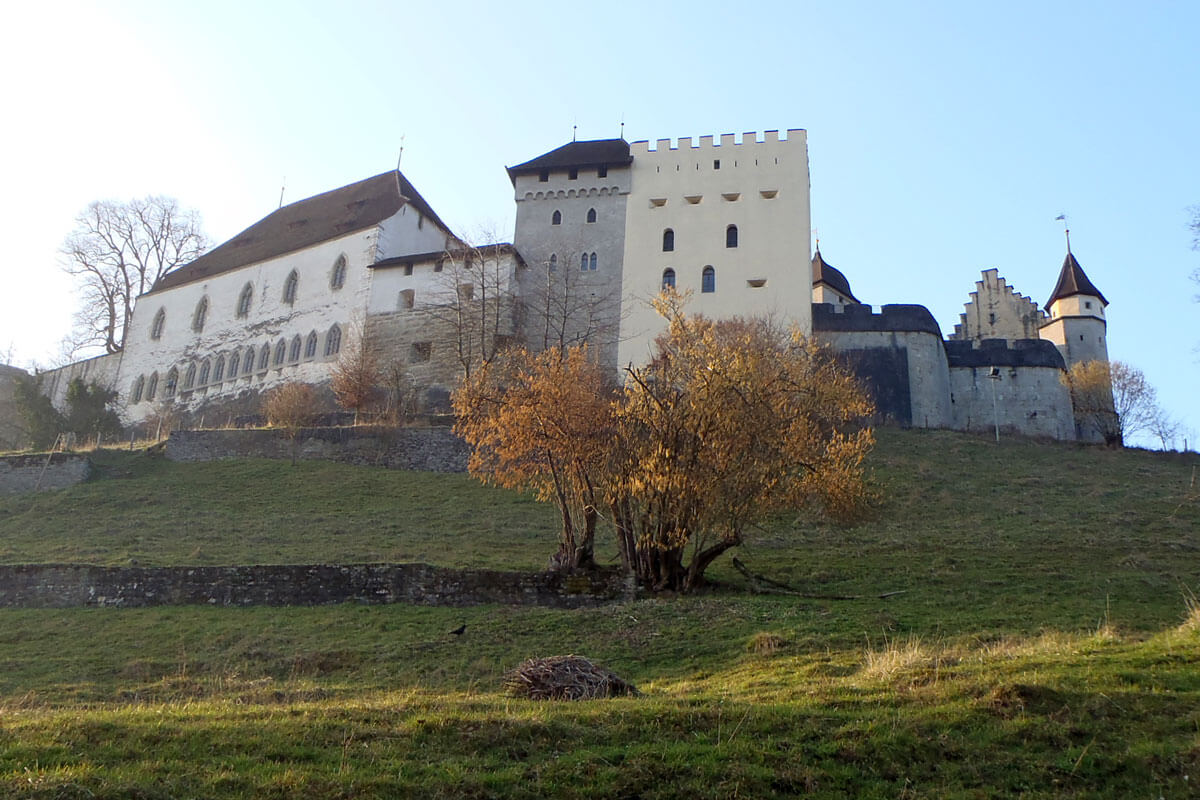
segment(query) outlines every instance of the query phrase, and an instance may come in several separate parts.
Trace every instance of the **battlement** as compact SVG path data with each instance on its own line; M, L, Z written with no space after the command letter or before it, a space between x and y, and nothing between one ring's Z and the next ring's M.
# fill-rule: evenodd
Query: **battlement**
M780 130L768 130L763 132L760 140L758 132L744 132L739 139L736 134L728 133L716 137L709 135L699 137L698 143L694 144L692 137L682 137L676 140L669 138L656 140L653 144L648 140L641 140L630 143L630 153L634 156L671 151L686 150L695 151L709 149L716 151L720 148L739 148L747 145L768 144L786 144L794 142L803 143L806 136L806 129L786 129L786 137L780 138Z
M870 305L845 305L840 312L834 304L812 304L813 332L920 332L933 334L941 340L941 331L930 311L922 305L906 304L885 304L878 313L873 312Z
M1003 339L985 339L976 343L968 340L950 340L945 343L950 368L1017 367L1042 367L1065 370L1065 363L1057 347L1051 341L1039 339L1022 339L1011 341Z

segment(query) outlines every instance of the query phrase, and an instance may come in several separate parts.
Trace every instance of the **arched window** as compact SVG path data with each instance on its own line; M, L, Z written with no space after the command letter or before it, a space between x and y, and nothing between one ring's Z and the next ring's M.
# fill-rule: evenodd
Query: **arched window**
M306 340L304 355L305 359L313 359L316 355L318 343L318 336L315 331L311 331Z
M711 265L704 267L702 274L702 293L715 293L715 270Z
M330 284L331 288L336 290L342 288L345 280L347 265L347 257L343 254L338 256L331 271Z
M586 217L586 223L595 223L597 219L597 214L596 209L592 208L588 210Z
M663 231L662 242L662 248L663 252L672 252L675 248L675 235L673 229L668 228Z
M289 362L298 362L301 356L302 340L298 334L294 336L294 337L291 343L289 353Z
M589 261L587 253L582 253L580 263L581 271L588 271L588 261Z
M738 229L736 225L729 225L726 230L726 248L734 248L738 247Z
M200 367L198 378L198 386L204 386L208 384L211 370L211 361L205 360Z
M194 387L197 371L196 366L193 362L189 366L186 372L182 388L184 390L190 390Z
M549 269L552 273L557 270L557 254L551 254L549 261Z
M144 376L139 376L133 383L130 394L130 402L133 404L139 403L142 398L144 388L145 380Z
M253 298L253 287L251 283L247 283L242 290L239 296L236 313L236 317L245 317L249 314Z
M270 363L271 348L269 344L264 344L260 350L258 368L260 371L265 370L269 367Z
M255 363L257 359L257 354L255 348L252 346L247 349L245 361L244 370L245 374L249 375L253 373L255 369ZM265 349L268 346L264 346ZM265 367L265 362L263 366Z
M221 354L216 360L213 370L213 374L212 379L213 383L221 383L224 377L225 367L225 357Z
M166 377L164 389L164 399L171 399L175 396L178 386L178 370L172 366Z
M195 332L202 332L205 323L208 309L208 300L206 296L201 298L195 309L192 323L192 327Z
M163 333L165 322L165 310L161 307L155 315L150 332L151 339L156 340L160 339Z
M296 270L292 270L286 279L283 291L283 302L291 306L295 302L298 285L298 274Z
M341 329L336 323L327 331L324 353L326 357L335 355L340 351L341 335Z
M284 339L280 339L275 346L274 366L280 366L285 360L287 352L287 344Z
M240 367L241 367L240 353L236 350L231 354L228 366L229 377L232 379L238 377Z
M158 383L158 376L156 372L150 374L150 376L147 382L145 397L146 401L154 401L156 395Z
M590 256L590 261L589 270L593 271L597 270L597 265L598 261L596 252L592 252Z
M667 268L663 271L662 278L662 288L669 288L674 289L676 286L676 272L671 268Z
M552 215L551 225L560 225L562 221L562 216L561 211L555 210Z

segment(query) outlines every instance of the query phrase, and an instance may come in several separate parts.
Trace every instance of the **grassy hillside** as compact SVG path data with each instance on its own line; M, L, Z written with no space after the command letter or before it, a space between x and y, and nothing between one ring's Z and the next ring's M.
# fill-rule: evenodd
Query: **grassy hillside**
M873 467L884 498L872 521L848 531L793 518L777 519L738 554L750 567L811 594L865 596L852 601L749 594L743 578L723 562L713 572L723 585L700 597L650 599L588 611L482 607L467 609L389 607L0 610L0 794L39 797L273 797L307 796L822 797L1192 797L1200 777L1200 612L1187 604L1200 585L1200 495L1186 457L983 440L948 433L882 431ZM539 568L553 549L554 512L515 495L474 485L469 479L309 463L246 462L180 466L142 455L105 454L97 480L64 492L0 500L0 561L158 564L407 560L520 569ZM640 685L645 697L574 704L536 704L499 695L499 676L528 656L586 654ZM446 633L465 621L464 637Z

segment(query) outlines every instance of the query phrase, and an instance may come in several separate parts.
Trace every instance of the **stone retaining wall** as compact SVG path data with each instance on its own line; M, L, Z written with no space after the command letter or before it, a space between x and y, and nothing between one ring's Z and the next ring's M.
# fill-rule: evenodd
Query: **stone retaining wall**
M91 472L91 461L86 455L66 453L54 453L47 459L47 454L19 456L0 456L0 495L49 490L63 488L77 484L87 479Z
M467 606L491 603L569 608L588 607L632 597L633 592L619 572L566 574L553 572L527 573L439 568L424 564L291 565L200 567L115 567L52 565L0 565L0 607L53 608L97 606L140 607L161 605L272 606L309 606L354 602L368 604L404 603L433 606Z
M294 444L284 431L276 429L172 431L167 442L165 455L172 461L192 462L239 458L266 458L291 459L294 447L300 459L332 460L352 464L437 472L466 472L469 447L447 427L401 428L376 426L303 428Z

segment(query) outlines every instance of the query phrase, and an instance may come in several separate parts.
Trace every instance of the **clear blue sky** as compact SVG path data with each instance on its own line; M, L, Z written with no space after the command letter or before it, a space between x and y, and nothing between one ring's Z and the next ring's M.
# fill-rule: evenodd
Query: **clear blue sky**
M24 4L8 12L10 39L0 56L7 140L3 151L4 292L0 299L0 353L23 365L51 363L70 324L71 286L58 269L57 249L77 213L93 200L165 193L200 211L214 240L227 238L275 208L284 182L286 200L298 199L393 168L403 136L403 171L452 227L466 234L489 228L511 237L513 204L504 166L526 160L571 139L617 137L637 140L799 127L809 132L813 215L826 259L843 271L865 303L924 303L949 332L983 269L996 267L1009 283L1042 305L1052 289L1065 252L1059 213L1069 215L1075 256L1109 300L1109 355L1143 368L1172 414L1185 419L1193 448L1200 437L1200 318L1187 207L1200 202L1200 2L1008 2L566 3L400 2L172 3L114 0L103 3Z

